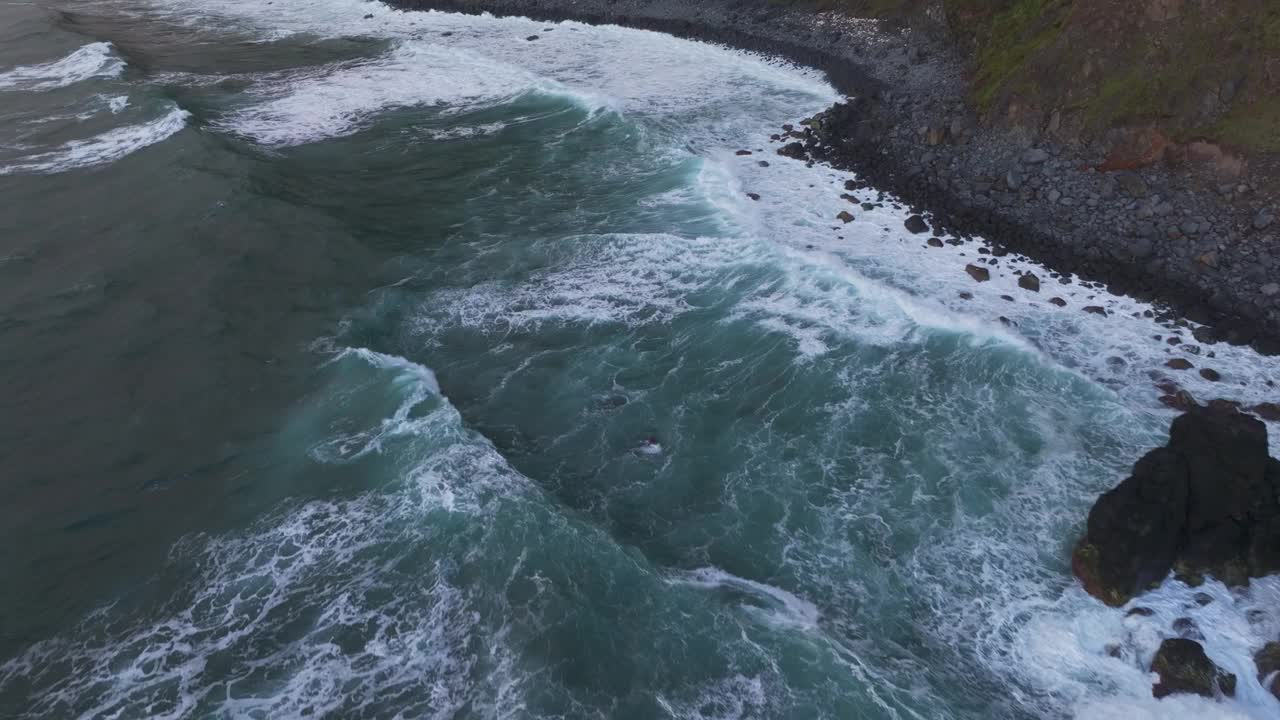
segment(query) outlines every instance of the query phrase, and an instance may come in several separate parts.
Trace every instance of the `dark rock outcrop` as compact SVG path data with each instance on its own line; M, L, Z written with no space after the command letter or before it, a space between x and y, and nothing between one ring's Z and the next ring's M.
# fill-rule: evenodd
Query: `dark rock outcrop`
M1152 687L1153 696L1159 698L1178 693L1191 693L1209 697L1215 697L1215 690L1227 696L1235 696L1236 677L1218 667L1208 658L1199 642L1190 639L1176 638L1164 640L1153 659L1151 670L1159 675L1160 681Z
M1198 584L1207 574L1229 584L1242 584L1251 578L1280 571L1280 461L1268 457L1266 425L1225 402L1193 407L1173 421L1168 445L1149 452L1135 464L1131 476L1100 497L1089 514L1086 534L1073 552L1073 570L1089 593L1115 607L1161 582L1172 569L1185 581Z

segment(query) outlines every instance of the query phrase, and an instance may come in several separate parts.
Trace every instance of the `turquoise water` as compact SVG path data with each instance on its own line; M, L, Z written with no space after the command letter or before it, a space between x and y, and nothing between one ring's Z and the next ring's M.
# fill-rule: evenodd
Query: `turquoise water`
M1278 707L1251 677L1249 651L1280 631L1280 585L1266 581L1234 593L1211 583L1205 608L1177 583L1146 600L1156 615L1127 617L1084 596L1071 577L1067 556L1092 499L1162 436L1170 416L1154 400L1150 374L1172 351L1138 303L1077 284L1054 289L1075 304L1107 302L1111 318L1063 312L1018 290L1012 275L978 288L962 273L974 247L928 250L900 229L906 212L887 203L839 224L845 175L774 156L767 135L837 99L819 75L761 58L632 30L395 11L355 1L194 4L4 5L0 66L0 376L6 389L0 607L0 715L18 717L961 718L1267 716ZM1150 697L1149 655L1184 613L1198 620L1214 658L1242 677L1237 701ZM1216 348L1224 395L1261 400L1277 364L1240 349Z

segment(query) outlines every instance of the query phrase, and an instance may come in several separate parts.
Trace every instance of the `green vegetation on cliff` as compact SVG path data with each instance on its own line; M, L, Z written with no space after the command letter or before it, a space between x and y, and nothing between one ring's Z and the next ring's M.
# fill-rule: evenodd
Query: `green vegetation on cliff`
M1174 139L1206 136L1251 151L1280 152L1280 0L814 0L808 4L840 9L853 14L919 20L931 9L940 10L950 37L964 46L972 58L971 97L979 112L1020 122L1044 121L1055 112L1065 128L1091 135L1116 126L1156 126ZM791 5L803 0L773 0Z

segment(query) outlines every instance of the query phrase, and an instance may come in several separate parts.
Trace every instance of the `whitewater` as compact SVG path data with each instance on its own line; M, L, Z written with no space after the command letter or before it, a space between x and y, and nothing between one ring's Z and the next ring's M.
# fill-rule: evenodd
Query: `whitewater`
M1224 344L1196 349L1195 361L1222 374L1219 382L1164 367L1191 352L1191 327L1160 324L1152 306L1006 255L981 285L963 272L978 244L930 246L902 226L910 211L874 190L846 191L851 174L780 158L769 136L841 98L820 73L763 56L634 29L395 9L358 0L117 0L55 7L15 5L12 42L43 32L63 43L55 54L34 43L0 59L0 203L7 229L36 229L0 251L12 294L0 327L17 351L0 372L53 408L8 449L21 473L103 461L75 492L12 491L13 505L45 508L9 519L5 643L0 649L0 715L18 718L368 717L373 718L1269 718L1280 706L1254 677L1252 653L1280 635L1280 580L1192 588L1175 581L1116 610L1086 596L1070 573L1069 554L1092 500L1165 436L1172 415L1153 384L1171 377L1197 397L1273 401L1280 360ZM1212 660L1239 678L1236 698L1151 697L1150 657L1176 627L1194 627ZM55 447L80 432L104 438L78 455ZM1018 287L1018 272L1036 272L1045 288L1035 296ZM31 213L57 201L47 230ZM53 587L76 600L45 602ZM74 352L74 369L50 359Z

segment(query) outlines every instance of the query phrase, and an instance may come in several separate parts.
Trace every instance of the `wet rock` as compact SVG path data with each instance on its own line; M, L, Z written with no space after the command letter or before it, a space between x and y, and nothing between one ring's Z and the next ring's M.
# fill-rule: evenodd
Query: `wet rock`
M771 164L767 161L761 160L757 162L757 165L761 167L769 167L770 165Z
M1280 641L1274 641L1266 644L1255 654L1254 658L1257 670L1257 679L1274 695L1280 700L1280 676L1272 676L1280 671Z
M1275 217L1271 210L1263 209L1255 216L1252 224L1254 229L1261 231L1267 229L1274 223Z
M1200 376L1207 380L1214 382L1221 380L1221 374L1214 370L1209 368L1203 368L1199 370Z
M1280 461L1268 458L1266 426L1256 418L1241 413L1229 403L1212 403L1207 407L1193 407L1173 421L1168 444L1149 452L1135 464L1130 476L1098 499L1089 514L1086 534L1073 552L1073 569L1089 593L1115 607L1161 582L1172 569L1183 579L1194 583L1208 574L1233 586L1280 569Z
M1175 620L1172 625L1172 628L1180 637L1198 641L1204 641L1203 635L1192 619L1188 617L1183 617Z
M777 154L794 159L805 159L807 155L804 144L800 142L796 141L787 144L777 150Z
M1048 302L1059 307L1065 307L1068 303L1060 297L1052 297Z
M363 16L363 19L367 20L369 19L373 19L374 17L373 13L368 13Z
M847 211L842 211L835 217L839 220L847 224L855 219L853 215Z
M533 35L526 37L526 41L535 41L539 39L539 35Z
M749 156L753 154L750 150L739 150L735 152L735 156Z
M940 238L935 237L931 237L927 240L927 244L932 247L939 248L943 247L944 244Z
M1135 616L1142 617L1150 617L1155 615L1154 610L1146 607L1139 606L1131 609L1126 613L1126 617L1131 617Z
M964 300L971 300L973 297L972 293L965 291L959 292L959 297Z
M904 225L907 230L913 234L920 234L928 231L928 225L920 215L912 215L905 221Z
M1195 594L1193 598L1197 604L1197 605L1202 607L1211 604L1213 601L1213 597L1206 593L1201 592Z
M1194 368L1194 365L1189 361L1184 358L1172 358L1165 363L1166 367L1176 370L1186 370Z
M745 195L754 201L759 201L761 196L758 194L753 192L749 192Z
M1152 662L1151 671L1159 674L1159 681L1153 687L1153 696L1159 698L1181 693L1196 694L1207 697L1214 697L1217 692L1230 697L1235 695L1236 677L1222 670L1208 658L1199 642L1184 638L1164 639Z
M1200 407L1199 403L1195 399L1190 393L1184 390L1179 389L1161 396L1158 400L1163 404L1171 408L1184 412Z
M1032 292L1039 292L1040 288L1040 282L1038 277L1031 273L1025 273L1019 277L1018 283L1019 287Z
M976 282L987 282L990 278L990 273L988 269L971 264L965 266L965 270Z
M1098 306L1086 306L1083 308L1083 312L1104 316L1108 315L1104 307Z
M1280 421L1280 404L1265 402L1255 405L1250 408L1252 412L1265 420L1272 421Z

